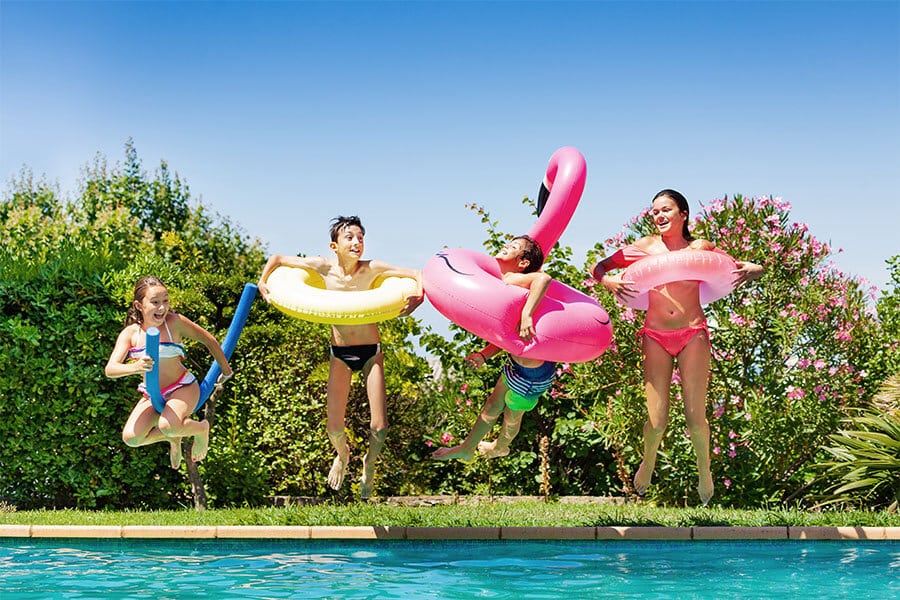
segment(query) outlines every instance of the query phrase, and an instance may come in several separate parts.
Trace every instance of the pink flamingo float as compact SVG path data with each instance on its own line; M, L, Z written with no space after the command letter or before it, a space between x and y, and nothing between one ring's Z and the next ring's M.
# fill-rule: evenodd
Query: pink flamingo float
M518 336L518 322L528 290L503 283L496 259L486 254L465 249L445 249L434 256L424 265L423 276L425 295L439 312L462 328L499 347L518 356L556 362L583 362L598 358L606 349L612 340L612 328L609 315L594 299L571 287L554 280L535 312L535 336L527 342ZM563 147L555 152L550 159L538 201L539 218L528 233L546 254L551 250L570 221L584 189L586 176L586 163L581 153L573 147Z

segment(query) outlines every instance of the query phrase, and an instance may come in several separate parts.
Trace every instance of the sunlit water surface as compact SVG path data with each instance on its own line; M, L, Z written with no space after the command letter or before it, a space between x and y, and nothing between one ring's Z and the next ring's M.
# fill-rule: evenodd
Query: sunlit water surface
M789 541L449 541L221 540L42 540L0 539L0 599L65 598L143 598L166 599L207 598L334 598L349 599L474 598L546 599L621 598L900 598L900 542Z

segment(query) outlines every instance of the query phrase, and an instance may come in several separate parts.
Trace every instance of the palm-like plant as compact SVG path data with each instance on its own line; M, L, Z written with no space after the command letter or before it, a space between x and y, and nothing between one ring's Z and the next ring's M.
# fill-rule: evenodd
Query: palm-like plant
M896 511L900 502L900 374L894 374L884 382L873 400L872 407L857 410L853 415L844 420L846 427L829 437L832 445L825 448L833 459L819 464L824 471L824 477L834 482L819 506L840 503L859 507L884 508L891 512Z

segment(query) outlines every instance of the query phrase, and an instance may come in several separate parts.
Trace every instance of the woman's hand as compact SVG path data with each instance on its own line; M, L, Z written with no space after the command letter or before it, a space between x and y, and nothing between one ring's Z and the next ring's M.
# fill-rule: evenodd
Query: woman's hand
M631 287L634 283L633 281L623 280L620 275L610 276L612 275L605 275L600 279L602 286L619 298L624 299L635 297L638 291Z
M735 275L734 284L736 288L740 287L753 280L757 279L763 274L764 268L761 266L748 261L736 261L736 265L738 268L731 272Z

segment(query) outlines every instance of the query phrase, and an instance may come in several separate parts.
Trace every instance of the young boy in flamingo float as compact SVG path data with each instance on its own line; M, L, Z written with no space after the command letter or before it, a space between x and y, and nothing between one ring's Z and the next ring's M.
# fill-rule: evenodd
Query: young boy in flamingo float
M556 365L552 362L533 359L507 354L507 360L493 390L472 429L463 443L454 447L436 449L432 454L432 459L445 461L454 459L466 461L472 460L476 449L486 458L495 458L507 455L512 441L518 434L524 413L535 407L541 395L550 388L555 378ZM528 288L529 292L522 310L519 325L519 336L525 341L531 340L535 334L533 315L551 282L551 277L540 271L544 258L541 247L528 236L520 236L505 245L495 257L501 272L503 283ZM500 352L500 347L489 343L485 348L467 356L466 360L474 369L484 365L488 359ZM482 441L503 412L504 418L501 432L493 442Z
M331 353L327 393L327 435L337 453L327 477L327 483L334 491L341 488L350 459L350 451L345 431L345 416L353 372L360 370L365 378L370 411L369 448L363 458L363 471L360 486L361 498L369 498L373 492L375 463L384 446L388 424L384 375L384 361L377 324L331 325ZM269 302L269 289L265 282L275 268L281 266L309 269L317 273L324 279L327 290L342 291L369 290L377 277L392 276L414 278L418 283L418 294L409 298L399 316L409 315L424 299L420 271L393 266L380 261L362 260L365 230L357 216L339 216L332 220L330 249L336 254L334 258L273 255L269 257L260 277L258 289L264 299Z

